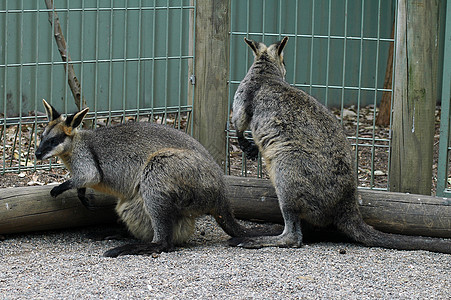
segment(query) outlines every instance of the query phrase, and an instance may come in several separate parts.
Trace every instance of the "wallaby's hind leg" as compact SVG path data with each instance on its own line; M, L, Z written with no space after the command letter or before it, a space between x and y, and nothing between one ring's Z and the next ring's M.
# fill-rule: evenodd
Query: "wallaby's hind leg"
M144 243L142 242L128 244L111 249L104 253L104 256L109 257L115 257L123 255L149 255L154 253L169 252L174 250L173 237L174 225L179 218L178 216L177 209L171 204L175 201L168 196L149 187L142 190L143 209L152 222L151 228L148 229L153 231L153 238L151 242ZM133 226L129 220L128 227Z
M273 236L243 237L231 238L228 245L256 249L264 247L302 247L302 239L301 222L300 213L296 210L292 208L279 198L279 201L285 225L283 232L279 235Z
M169 252L174 250L174 246L172 240L173 225L169 220L170 225L167 220L162 220L160 215L157 222L154 223L154 239L152 242L144 243L143 242L137 243L132 243L117 247L109 250L104 253L104 257L115 257L125 255L150 255L154 253Z
M179 244L187 240L194 229L194 221L187 220L196 218L196 208L193 211L192 206L196 207L195 203L198 198L194 196L197 182L191 182L193 175L189 167L196 164L196 159L191 159L190 152L174 149L165 149L152 155L143 171L137 192L140 196L136 207L136 212L127 213L131 209L126 207L120 215L130 231L138 238L146 241L145 235L141 232L151 230L152 233L146 243L138 243L125 245L106 251L105 256L115 257L121 255L139 255L173 251L175 243Z
M239 238L234 238L229 241L229 245L247 248L278 247L302 247L302 237L300 212L302 208L299 204L298 198L302 195L298 193L293 193L295 183L291 183L289 179L280 174L276 174L273 180L275 182L276 192L279 202L280 209L284 220L284 229L281 234L274 236L266 234L263 236Z
M150 244L146 243L131 243L133 244L128 244L111 249L105 252L104 255L106 257L116 257L124 255L149 255L164 252L169 252L169 250L161 250L161 247L158 247L159 245Z

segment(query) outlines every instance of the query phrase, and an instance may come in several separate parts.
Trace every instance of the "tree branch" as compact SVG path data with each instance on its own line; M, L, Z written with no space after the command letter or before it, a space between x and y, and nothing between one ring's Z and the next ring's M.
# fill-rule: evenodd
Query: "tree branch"
M68 82L75 101L76 106L80 110L87 107L85 99L81 95L81 86L79 81L76 76L74 71L73 64L70 63L71 61L70 55L67 49L67 45L61 27L58 16L54 10L53 4L53 0L45 0L45 3L48 9L49 21L52 26L54 31L53 34L60 54L63 62L65 62L64 67L68 75Z

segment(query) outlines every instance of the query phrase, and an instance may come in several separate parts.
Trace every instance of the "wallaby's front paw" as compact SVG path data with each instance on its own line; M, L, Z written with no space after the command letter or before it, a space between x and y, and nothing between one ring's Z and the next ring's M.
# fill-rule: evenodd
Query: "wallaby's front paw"
M81 202L87 209L92 211L97 209L96 208L92 203L91 205L91 199L86 194L86 188L78 188L77 191L78 197Z
M259 151L257 146L253 143L252 144L253 147L245 149L244 151L246 155L246 158L251 160L255 160L259 157L258 156Z
M61 188L60 190L59 186L54 187L50 192L50 195L54 198L55 198L62 193Z
M259 150L258 148L253 141L245 140L245 143L244 141L240 143L239 144L240 148L245 154L247 159L254 160L256 160L258 156Z
M245 154L247 158L247 159L254 160L258 157L259 150L257 146L255 144L253 140L248 140L242 133L238 135L238 143L240 148Z

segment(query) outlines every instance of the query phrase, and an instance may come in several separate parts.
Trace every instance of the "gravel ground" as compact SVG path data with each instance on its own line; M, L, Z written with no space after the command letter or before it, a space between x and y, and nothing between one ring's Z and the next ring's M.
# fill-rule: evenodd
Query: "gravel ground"
M451 255L432 253L421 251L401 251L362 247L357 245L325 243L311 244L298 249L269 248L252 250L228 247L225 242L228 238L210 217L203 217L198 222L195 234L187 245L171 253L163 253L157 256L125 256L114 259L102 257L102 253L112 247L120 245L125 241L97 240L89 238L94 233L99 235L112 228L101 226L96 227L6 236L0 243L0 299L216 299L220 298L237 299L451 299Z

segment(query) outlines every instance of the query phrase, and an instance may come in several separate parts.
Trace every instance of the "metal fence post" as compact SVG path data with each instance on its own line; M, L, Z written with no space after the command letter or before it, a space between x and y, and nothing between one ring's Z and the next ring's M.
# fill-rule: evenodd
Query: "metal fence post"
M443 77L441 105L441 118L440 133L439 154L437 180L437 195L442 196L451 197L450 183L448 178L451 174L449 171L449 152L451 149L451 140L450 129L451 113L450 109L451 91L451 1L445 5L447 5L445 34L444 45L444 54Z

